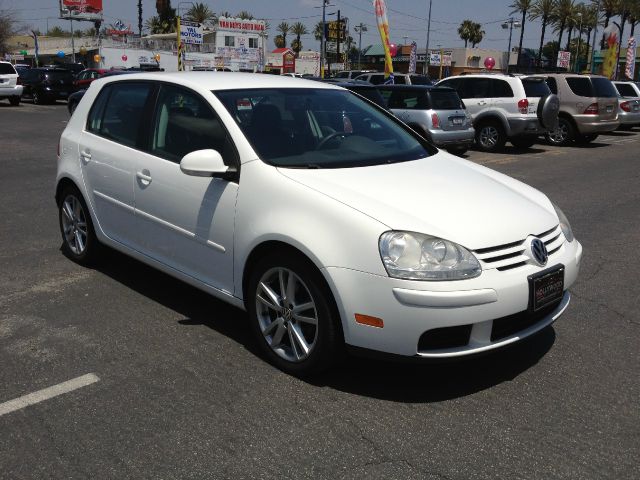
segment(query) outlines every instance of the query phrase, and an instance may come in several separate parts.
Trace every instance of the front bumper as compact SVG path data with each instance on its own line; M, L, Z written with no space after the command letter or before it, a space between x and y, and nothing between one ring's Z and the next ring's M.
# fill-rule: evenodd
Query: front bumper
M23 92L23 86L21 85L14 85L16 86L8 87L0 87L0 98L3 98L17 96L21 96Z
M353 346L398 355L431 358L440 358L464 356L498 348L522 339L542 329L557 319L566 309L571 298L567 290L576 280L583 251L578 240L563 245L549 260L549 266L561 264L565 267L564 287L565 291L562 301L534 321L522 323L517 314L527 310L529 299L529 284L526 277L545 269L528 264L512 270L500 271L488 268L476 279L448 282L426 282L395 279L337 267L324 268L324 273L332 288L341 315L346 344ZM424 348L420 338L427 332L450 327L469 329L466 343L452 348ZM385 325L381 329L355 322L355 314L364 314L382 319ZM499 327L507 335L495 336L494 320L501 323Z
M579 132L581 134L604 133L614 131L619 127L620 123L618 118L607 120L598 120L597 116L591 115L575 115L573 116Z
M508 134L509 137L522 136L535 136L544 134L548 131L540 123L536 116L531 118L508 118L509 131Z

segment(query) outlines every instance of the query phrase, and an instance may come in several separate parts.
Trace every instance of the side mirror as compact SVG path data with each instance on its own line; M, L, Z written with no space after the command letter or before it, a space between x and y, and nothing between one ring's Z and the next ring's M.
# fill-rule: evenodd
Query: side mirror
M191 152L184 156L180 163L180 169L184 174L193 176L210 177L226 177L229 172L229 167L225 165L219 152L212 149L205 149Z

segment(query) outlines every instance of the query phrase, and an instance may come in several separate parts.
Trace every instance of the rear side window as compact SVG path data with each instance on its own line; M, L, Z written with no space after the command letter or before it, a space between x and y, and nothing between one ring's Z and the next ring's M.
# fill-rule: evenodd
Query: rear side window
M385 80L384 77L385 76L381 74L379 75L371 75L369 81L371 83L375 85L383 84Z
M68 71L57 71L53 70L51 71L46 71L45 76L48 80L53 81L73 81L73 75Z
M592 91L591 81L587 78L570 77L565 79L572 92L576 95L584 97L591 97L595 96Z
M10 63L0 63L0 73L1 75L10 74L15 74L17 73L14 68Z
M460 94L462 98L474 98L478 99L487 98L492 96L491 91L491 79L485 78L466 78L462 83L462 87L461 89L463 93Z
M605 78L599 78L595 77L591 79L593 84L593 88L595 92L595 97L616 98L618 95L618 93L611 81Z
M465 109L459 96L455 91L437 90L431 90L429 94L431 100L432 108L435 110L450 110Z
M544 80L552 93L557 95L558 91L556 79L552 77L549 77Z
M457 78L453 78L453 79L443 81L438 84L440 86L445 86L451 88L452 88L457 91L460 97L464 98L466 97L463 97L461 85L462 85L461 79Z
M551 93L549 86L545 83L543 79L523 79L522 82L525 92L526 97L545 97Z
M627 97L636 97L637 95L634 89L631 85L627 84L621 84L615 83L617 84L614 84L620 95Z
M512 88L506 81L493 79L491 80L492 86L492 90L493 92L491 96L495 98L513 98L514 94ZM483 97L488 95L482 95Z
M426 92L422 90L406 90L398 90L392 91L387 103L389 109L426 109L430 108L426 94Z
M394 84L405 84L407 83L406 78L407 77L401 76L394 76Z
M91 132L130 147L136 147L140 138L144 108L150 94L152 85L144 83L124 82L110 85L101 92L93 105L89 115L87 129Z
M414 85L432 85L432 83L429 77L422 75L410 75L411 83Z

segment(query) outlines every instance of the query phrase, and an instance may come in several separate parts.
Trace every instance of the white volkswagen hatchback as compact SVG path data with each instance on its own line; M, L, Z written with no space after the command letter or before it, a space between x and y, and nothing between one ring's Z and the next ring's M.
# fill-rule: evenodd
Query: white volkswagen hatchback
M548 326L564 312L570 301L569 289L578 273L582 249L564 215L544 194L514 179L437 150L392 115L343 88L302 79L250 74L196 72L165 74L136 74L93 81L62 135L59 147L56 197L65 254L82 263L94 260L102 244L117 249L249 312L252 331L268 359L289 373L305 374L330 366L344 345L405 356L432 358L464 356L511 344Z

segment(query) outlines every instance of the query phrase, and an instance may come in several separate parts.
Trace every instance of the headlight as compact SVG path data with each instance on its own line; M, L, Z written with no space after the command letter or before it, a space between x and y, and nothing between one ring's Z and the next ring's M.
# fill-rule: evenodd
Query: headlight
M568 220L562 211L557 205L553 204L553 206L558 216L561 229L564 235L568 242L573 242L574 238L572 230Z
M481 274L481 267L474 255L465 248L452 242L440 238L413 232L392 231L384 233L380 238L379 247L381 256L387 272L391 277L415 280L458 280L476 277Z

